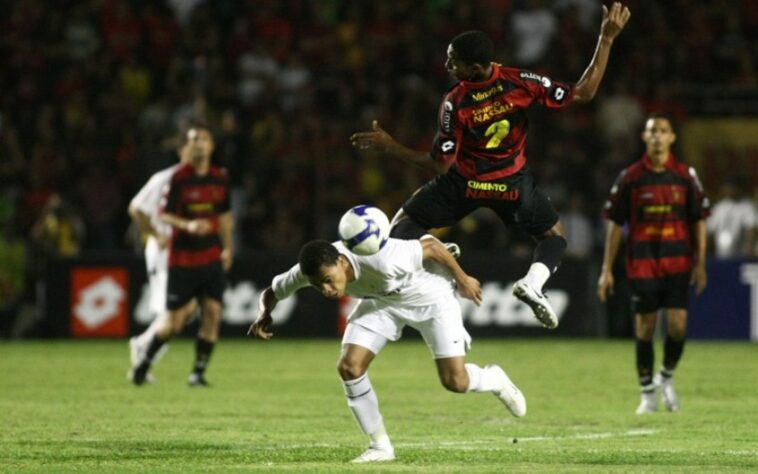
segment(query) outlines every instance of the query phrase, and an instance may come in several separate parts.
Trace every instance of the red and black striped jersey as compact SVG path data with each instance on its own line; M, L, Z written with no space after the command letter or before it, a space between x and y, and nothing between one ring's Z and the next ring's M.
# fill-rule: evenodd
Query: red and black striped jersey
M463 177L486 181L506 177L519 171L526 163L524 152L528 126L527 109L535 102L549 108L563 108L573 100L574 86L553 81L549 78L528 71L504 67L493 62L493 72L491 78L482 82L460 81L447 92L440 107L438 130L431 153L434 159L446 164L452 163Z
M219 215L230 211L230 192L228 175L225 169L212 166L207 174L201 176L196 174L193 165L182 165L176 170L171 179L162 212L169 213L185 219L197 219L202 218L211 221L214 231L206 235L194 235L178 229L174 229L169 249L169 267L194 267L206 265L220 260L222 248L218 228Z
M691 224L706 217L710 214L709 203L694 169L676 160L672 153L667 161L663 172L655 172L650 158L645 156L621 172L612 188L604 209L604 216L619 225L628 224L626 269L629 278L639 280L655 279L690 272L693 264L693 246Z

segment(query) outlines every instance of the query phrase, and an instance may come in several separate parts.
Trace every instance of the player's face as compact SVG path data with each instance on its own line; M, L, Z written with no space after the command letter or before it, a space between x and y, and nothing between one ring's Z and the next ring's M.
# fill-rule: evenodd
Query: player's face
M204 129L191 128L191 129L187 131L187 141L186 145L187 151L192 157L192 159L209 159L213 152L214 148L214 143L213 138L209 131Z
M676 138L669 120L662 118L654 118L648 120L642 135L643 140L646 144L648 154L653 155L668 154L669 151Z
M309 278L310 283L327 298L334 299L338 299L344 296L347 282L347 275L343 264L338 260L337 264L333 265L322 265L318 274Z
M447 51L447 58L445 62L445 67L450 75L460 81L467 81L471 79L474 74L472 66L465 63L458 58L452 44L449 44Z

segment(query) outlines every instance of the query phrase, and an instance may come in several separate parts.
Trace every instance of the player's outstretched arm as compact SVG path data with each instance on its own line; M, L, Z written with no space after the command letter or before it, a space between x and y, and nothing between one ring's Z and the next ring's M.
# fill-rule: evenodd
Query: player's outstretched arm
M428 237L420 239L422 246L424 260L432 260L443 265L451 270L458 286L458 291L460 295L475 302L477 306L481 304L482 298L481 284L477 279L468 275L442 244L440 241L432 237Z
M596 49L589 65L575 86L574 97L573 101L579 103L587 103L593 99L604 76L613 42L623 29L631 16L630 9L619 2L614 2L609 10L605 5L602 6L603 16L600 33Z
M428 152L424 152L413 150L400 144L388 133L380 127L377 120L372 121L372 131L354 133L350 138L351 144L356 148L362 150L370 149L402 160L413 165L432 171L438 174L444 174L448 168L442 165L432 158Z
M278 301L271 287L267 287L261 294L259 300L259 307L256 319L249 328L246 335L264 340L269 340L273 337L273 333L270 328L272 323L271 313L278 302Z

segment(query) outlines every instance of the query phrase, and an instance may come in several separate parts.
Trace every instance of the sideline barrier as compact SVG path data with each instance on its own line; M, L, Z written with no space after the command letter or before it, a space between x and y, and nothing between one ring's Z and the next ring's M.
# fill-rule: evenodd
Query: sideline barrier
M533 318L530 309L511 295L512 284L528 269L530 261L471 252L460 257L462 265L482 282L483 304L479 308L467 300L461 300L465 324L472 336L605 337L606 331L605 314L595 295L596 273L588 260L566 259L547 286L546 293L559 316L560 324L556 330L545 330ZM52 262L46 283L45 322L42 335L52 337L124 337L141 332L152 319L147 309L148 291L143 259L127 254L123 255L90 255L83 258ZM709 288L698 298L691 297L689 334L691 338L748 339L758 340L758 262L736 260L708 262ZM235 261L224 297L224 312L221 332L223 337L244 337L247 328L256 315L259 294L276 274L286 270L297 257L287 254L257 253L241 256ZM305 289L278 305L274 313L274 331L278 337L338 337L344 327L344 318L351 306L351 300L329 301L311 289ZM186 334L193 334L196 326L190 325Z

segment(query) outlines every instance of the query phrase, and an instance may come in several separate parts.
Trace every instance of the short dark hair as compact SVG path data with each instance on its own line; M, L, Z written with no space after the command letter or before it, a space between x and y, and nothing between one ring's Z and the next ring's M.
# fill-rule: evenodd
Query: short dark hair
M331 266L336 265L340 253L329 241L323 240L314 240L305 244L301 249L299 255L299 263L301 272L307 276L316 276L322 266Z
M653 120L660 119L667 120L671 127L672 131L675 130L675 124L672 116L664 112L660 111L654 111L649 114L646 120Z
M179 148L184 147L188 142L188 132L193 129L203 130L207 132L213 137L213 132L209 125L203 122L191 122L181 127L181 134L179 138Z
M487 65L494 59L494 44L487 34L479 30L471 30L460 34L454 38L451 42L452 47L460 60L467 64L477 63Z

